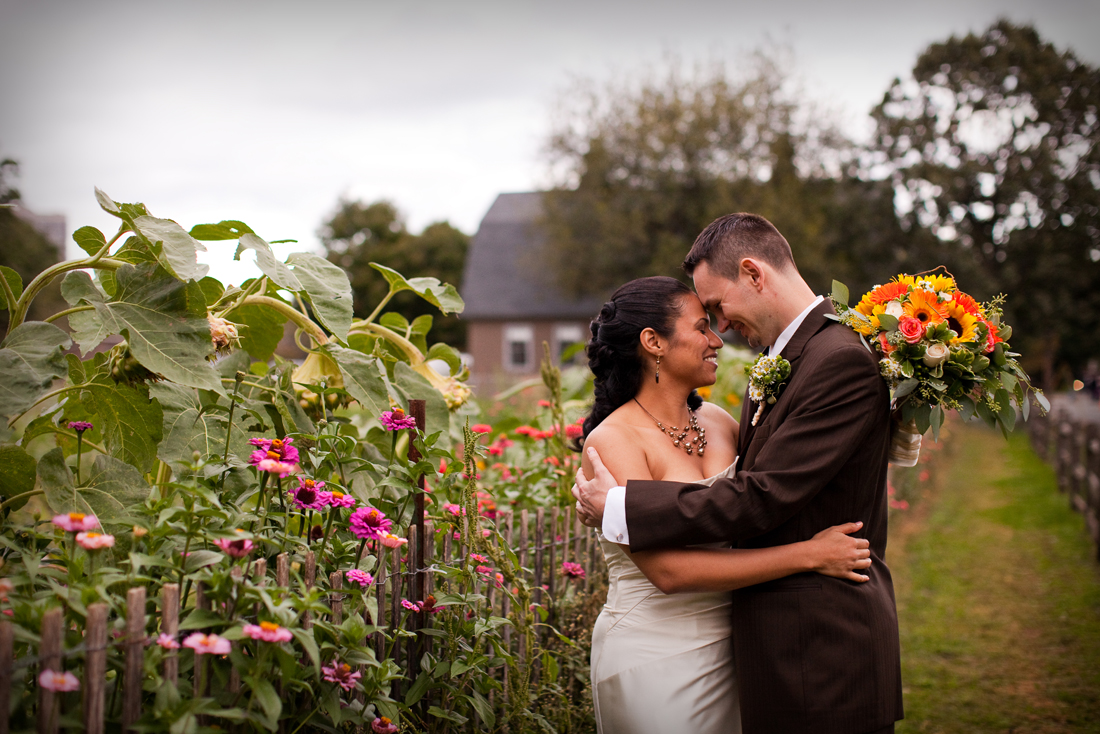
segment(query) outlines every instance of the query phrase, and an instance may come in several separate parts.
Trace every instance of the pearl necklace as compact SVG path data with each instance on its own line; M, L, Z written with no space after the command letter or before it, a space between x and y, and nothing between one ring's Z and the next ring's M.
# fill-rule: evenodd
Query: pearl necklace
M702 458L707 442L705 435L705 428L700 427L697 420L696 412L689 408L689 421L686 427L682 430L676 426L666 427L634 397L634 402L655 422L658 428L672 439L675 447L684 449L689 456L696 452ZM696 436L687 441L688 431L694 432Z

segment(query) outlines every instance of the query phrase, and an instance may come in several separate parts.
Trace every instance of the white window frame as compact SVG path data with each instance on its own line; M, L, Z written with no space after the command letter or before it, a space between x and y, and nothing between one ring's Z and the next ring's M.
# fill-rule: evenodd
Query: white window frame
M564 349L573 344L585 342L584 328L579 324L574 323L557 323L553 329L553 345L555 358L560 365L562 356Z
M503 326L502 333L502 364L505 371L525 373L534 371L534 326L530 324L518 323L508 323ZM519 363L514 360L513 344L524 344L526 361Z

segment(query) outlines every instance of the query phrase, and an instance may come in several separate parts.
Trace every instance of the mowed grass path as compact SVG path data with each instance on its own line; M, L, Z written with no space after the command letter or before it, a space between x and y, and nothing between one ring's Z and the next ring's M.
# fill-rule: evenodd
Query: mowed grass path
M887 560L894 574L900 620L906 719L898 724L898 734L919 732L982 733L1100 732L1100 571L1081 517L1069 509L1066 497L1057 491L1053 472L1032 453L1022 429L1007 442L999 433L968 425L955 428L928 488L910 511L893 518Z

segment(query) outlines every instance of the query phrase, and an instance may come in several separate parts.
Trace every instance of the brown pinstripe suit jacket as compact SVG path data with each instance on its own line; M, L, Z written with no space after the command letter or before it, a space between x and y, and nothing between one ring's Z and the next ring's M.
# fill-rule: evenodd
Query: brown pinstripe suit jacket
M796 575L733 592L733 637L743 727L746 734L860 734L881 729L902 718L899 639L892 579L884 560L887 538L887 454L890 441L888 391L878 372L877 361L851 330L824 317L833 310L827 300L809 314L781 354L791 362L792 374L775 404L767 406L757 426L749 425L756 408L746 399L742 412L737 475L709 486L649 481L627 482L626 511L632 551L726 540L741 548L766 547L806 540L824 528L860 519L866 524L857 535L869 539L873 562L869 581L862 584L811 573Z

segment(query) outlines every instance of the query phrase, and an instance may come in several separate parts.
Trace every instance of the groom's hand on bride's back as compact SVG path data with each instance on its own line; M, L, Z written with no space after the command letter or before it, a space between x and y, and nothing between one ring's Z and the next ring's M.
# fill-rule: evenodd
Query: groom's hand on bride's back
M582 521L586 526L599 528L602 523L607 492L617 485L615 478L605 466L600 458L596 449L590 446L585 449L586 457L592 468L592 480L586 477L583 468L578 470L575 484L572 491L577 500L577 509Z
M858 572L867 570L872 564L868 540L851 536L863 527L863 522L853 522L828 528L818 533L809 541L805 543L811 558L810 565L813 570L822 574L861 583L869 580L869 576Z

